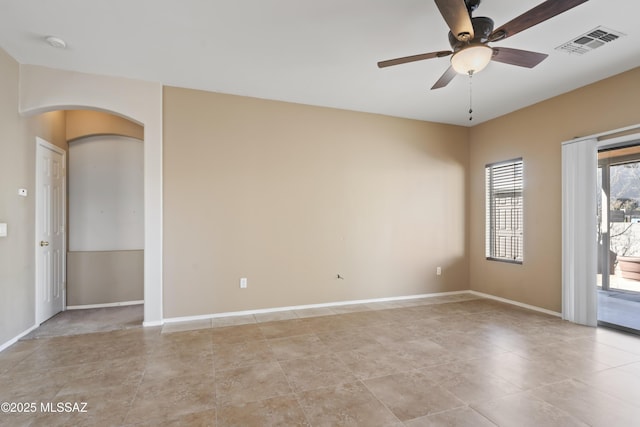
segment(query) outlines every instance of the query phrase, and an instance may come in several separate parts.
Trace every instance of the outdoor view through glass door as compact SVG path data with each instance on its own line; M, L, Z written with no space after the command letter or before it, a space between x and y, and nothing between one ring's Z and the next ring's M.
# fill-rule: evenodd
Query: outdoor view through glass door
M598 156L598 168L597 183L599 196L597 200L598 214L597 240L598 244L598 321L603 324L615 326L640 333L640 144L611 150L599 151Z

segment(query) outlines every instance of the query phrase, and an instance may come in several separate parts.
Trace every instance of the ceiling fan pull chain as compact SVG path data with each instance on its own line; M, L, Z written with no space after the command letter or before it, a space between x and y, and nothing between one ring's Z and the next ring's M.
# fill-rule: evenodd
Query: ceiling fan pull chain
M473 119L472 115L473 111L472 104L472 82L473 70L470 70L469 73L469 120L472 121Z

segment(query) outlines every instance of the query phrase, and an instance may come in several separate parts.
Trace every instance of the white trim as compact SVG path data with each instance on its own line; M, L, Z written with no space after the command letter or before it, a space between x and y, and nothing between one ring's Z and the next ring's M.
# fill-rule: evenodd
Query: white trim
M630 134L619 137L608 139L602 140L598 140L597 147L599 149L613 147L617 145L626 143L640 140L640 133L633 133L635 134Z
M463 291L456 291L415 295L392 297L370 299L343 301L315 304L281 307L241 311L179 317L169 318L164 318L164 324L186 322L224 317L229 317L268 313L295 310L301 310L313 308L324 308L348 305L357 304L364 304L378 302L383 302L407 300L452 295L469 293L470 291L465 290ZM156 325L147 325L150 326L158 326Z
M542 313L551 315L557 317L562 317L561 313L539 307L531 305L508 299L491 295L476 291L470 290L468 292L474 295L485 298L494 300L524 308Z
M636 130L636 129L640 130L640 124L637 124L625 127L607 131L599 133L581 137L577 137L571 140L566 141L562 142L562 145L575 143L580 142L591 139L599 139L608 136L629 131Z
M143 321L142 325L144 326L142 327L151 327L162 326L164 323L165 322L161 320L159 321Z
M65 308L68 310L92 309L94 308L115 307L123 306L140 305L144 304L144 300L137 300L133 301L127 301L111 303L82 305L68 306Z
M4 343L0 344L0 352L4 351L6 349L14 344L23 337L35 330L38 326L39 325L35 325L30 328Z

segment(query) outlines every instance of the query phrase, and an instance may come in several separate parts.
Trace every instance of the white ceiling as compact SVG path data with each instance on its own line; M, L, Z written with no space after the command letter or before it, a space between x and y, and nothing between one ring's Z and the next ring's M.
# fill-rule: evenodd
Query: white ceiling
M449 65L449 58L442 58L378 69L377 61L415 54L449 49L446 25L432 0L5 0L0 1L0 46L21 63L41 65L62 69L156 81L169 85L462 125L473 125L607 77L640 66L640 3L636 0L591 0L565 13L493 45L548 53L549 57L536 68L527 69L494 62L473 78L474 121L468 122L469 78L458 75L447 87L433 91L428 90ZM626 36L582 56L558 51L554 48L600 25L621 32ZM543 0L484 0L473 16L491 16L497 27L539 4ZM66 50L55 49L43 41L50 34L64 39L68 45Z

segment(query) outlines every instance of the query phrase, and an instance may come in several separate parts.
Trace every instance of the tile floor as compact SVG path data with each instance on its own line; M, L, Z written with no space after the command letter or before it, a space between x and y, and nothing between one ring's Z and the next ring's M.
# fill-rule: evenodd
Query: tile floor
M75 310L69 310L59 313L43 323L36 329L22 339L30 339L61 336L78 335L97 332L104 332L141 327L144 317L144 308L143 304L133 305L103 308L99 308Z
M0 425L15 426L159 426L480 426L637 426L640 419L640 337L611 330L577 326L556 318L464 294L444 297L308 311L296 311L168 325L163 328L135 328L87 334L22 340L0 354L0 402L36 403L36 413L0 413ZM86 413L45 412L40 405L59 403L87 402Z

